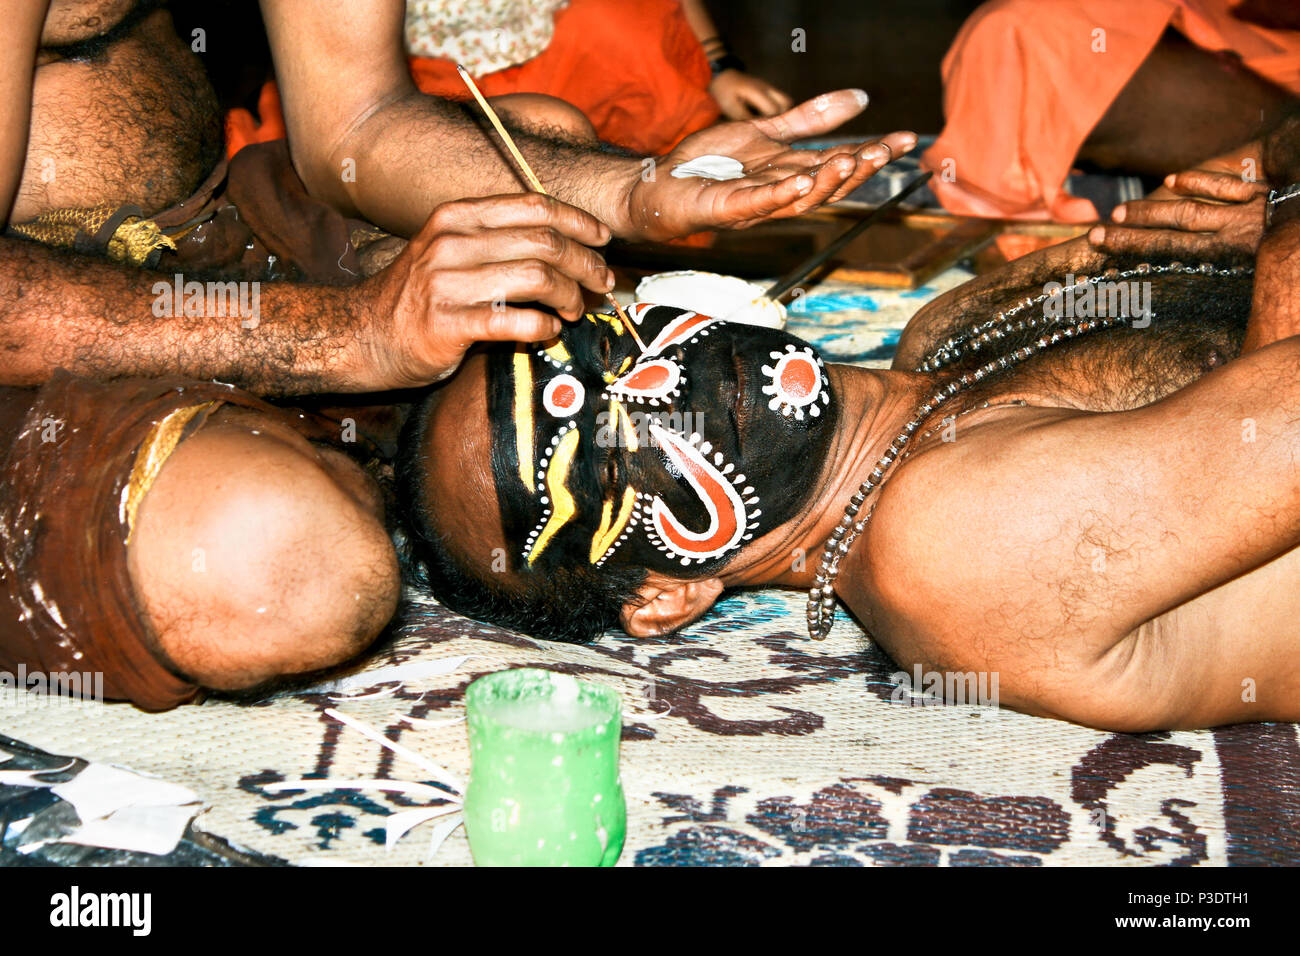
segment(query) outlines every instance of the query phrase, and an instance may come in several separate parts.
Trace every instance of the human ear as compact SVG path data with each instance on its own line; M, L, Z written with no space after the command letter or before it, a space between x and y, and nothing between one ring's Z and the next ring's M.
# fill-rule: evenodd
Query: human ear
M658 637L675 631L701 617L715 602L724 589L721 579L716 577L691 580L680 580L651 574L641 586L636 599L624 605L620 617L623 629L633 637Z

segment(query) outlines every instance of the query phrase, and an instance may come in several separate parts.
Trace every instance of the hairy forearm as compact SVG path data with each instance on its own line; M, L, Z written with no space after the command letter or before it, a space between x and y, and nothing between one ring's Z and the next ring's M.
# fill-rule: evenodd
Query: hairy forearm
M0 385L38 385L60 368L91 377L178 376L229 382L266 395L350 390L357 353L356 319L349 290L282 283L249 284L243 288L245 308L235 310L223 293L201 294L193 286L176 302L174 275L132 269L55 251L29 242L0 238Z
M1300 334L1300 298L1295 291L1300 284L1300 217L1293 216L1288 221L1276 224L1268 229L1257 253L1252 310L1242 348L1244 354L1282 339Z
M412 92L384 105L350 131L328 157L297 161L308 187L321 198L400 235L409 236L419 231L436 205L457 199L519 192L527 189L491 127L475 122L463 106L434 97ZM617 234L627 232L627 192L640 174L641 162L637 159L519 132L511 132L520 150L549 193L596 216Z
M1257 253L1252 310L1242 351L1250 351L1284 338L1300 334L1300 298L1295 291L1300 284L1300 199L1294 199L1277 206ZM1300 112L1293 112L1264 137L1262 148L1264 171L1271 186L1278 190L1300 181Z

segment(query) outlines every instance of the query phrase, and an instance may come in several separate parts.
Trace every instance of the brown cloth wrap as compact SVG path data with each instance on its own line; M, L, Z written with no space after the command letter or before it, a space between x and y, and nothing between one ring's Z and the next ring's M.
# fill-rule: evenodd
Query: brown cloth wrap
M127 559L126 493L137 454L156 424L176 410L210 403L243 406L282 418L312 441L337 440L337 433L315 417L276 408L231 386L182 380L135 379L96 383L59 371L41 389L0 388L0 480L5 488L0 497L0 669L15 674L20 664L44 674L102 672L105 698L131 701L144 710L164 710L193 698L200 688L168 670L150 648L155 646L130 581Z

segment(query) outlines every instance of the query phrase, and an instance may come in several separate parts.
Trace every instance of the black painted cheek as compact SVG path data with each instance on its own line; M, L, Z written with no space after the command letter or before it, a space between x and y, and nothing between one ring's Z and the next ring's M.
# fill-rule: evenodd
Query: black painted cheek
M650 440L649 421L688 438L695 433L710 465L731 478L745 476L735 487L746 501L746 527L754 537L786 521L804 504L824 463L834 425L836 407L832 399L819 417L796 421L769 408L761 368L773 351L807 347L800 339L772 330L719 323L660 354L681 362L683 377L680 398L655 405L624 402L634 416L640 447L633 453L615 421L609 421L606 377L629 372L644 357L626 334L618 336L607 322L582 320L566 327L561 337L570 357L558 363L529 349L534 379L534 447L541 453L567 421L576 421L583 441L566 485L577 501L577 514L554 538L534 567L535 571L587 562L605 498L629 485L640 493L640 524L620 545L611 563L682 573L681 558L657 550L646 535L651 501L659 496L683 525L700 532L709 525L709 514L693 487ZM493 434L493 466L507 538L521 563L526 538L544 520L543 491L523 488L514 456L513 379L509 350L503 350L493 363L489 381ZM546 385L561 375L572 375L585 389L583 405L574 415L557 417L546 410L541 398ZM648 343L684 311L658 306L645 312L637 331ZM596 441L601 435L616 442L623 477L616 489L605 488L604 463L610 451ZM707 563L690 565L691 573L704 573L725 563L738 547Z

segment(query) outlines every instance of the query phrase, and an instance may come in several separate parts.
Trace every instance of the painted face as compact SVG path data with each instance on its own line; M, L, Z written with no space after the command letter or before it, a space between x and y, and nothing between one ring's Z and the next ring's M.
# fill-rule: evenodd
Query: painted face
M489 411L493 428L492 463L506 539L515 548L515 568L526 570L612 562L668 572L705 571L721 565L747 542L791 518L808 496L825 460L837 410L822 361L810 346L780 331L723 322L681 309L641 304L628 311L645 350L614 315L588 315L550 342L495 354L488 365Z

